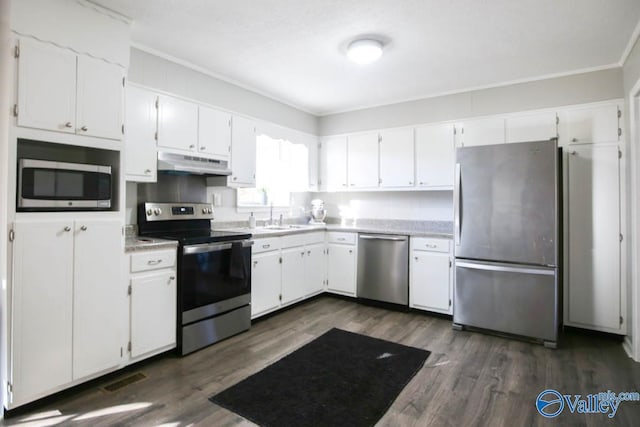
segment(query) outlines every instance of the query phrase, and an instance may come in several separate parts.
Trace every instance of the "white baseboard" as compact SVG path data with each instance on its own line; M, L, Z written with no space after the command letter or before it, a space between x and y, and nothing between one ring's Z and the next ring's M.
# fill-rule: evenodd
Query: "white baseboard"
M633 349L633 345L628 336L626 336L623 342L623 348L629 357L637 361L639 361L634 358Z

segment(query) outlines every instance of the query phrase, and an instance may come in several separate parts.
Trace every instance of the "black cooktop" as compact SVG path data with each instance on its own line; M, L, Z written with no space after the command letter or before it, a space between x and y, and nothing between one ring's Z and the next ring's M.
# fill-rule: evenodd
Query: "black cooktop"
M182 245L191 245L218 242L222 242L246 239L251 238L251 234L247 233L227 231L207 230L188 230L190 231L180 230L182 231L166 232L159 232L152 235L147 234L148 236L153 237L171 240L177 240Z

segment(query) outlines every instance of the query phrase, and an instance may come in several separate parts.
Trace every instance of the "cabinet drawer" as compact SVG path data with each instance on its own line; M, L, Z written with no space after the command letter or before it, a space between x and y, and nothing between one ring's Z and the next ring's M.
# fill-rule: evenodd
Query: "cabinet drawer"
M428 238L412 238L411 240L412 250L418 250L438 252L449 252L450 248L450 240L446 239Z
M176 250L162 250L160 251L153 251L131 254L131 264L130 268L132 273L153 270L167 268L174 268L176 263Z
M357 236L356 233L346 232L328 232L328 239L329 243L333 243L350 244L355 245Z
M309 245L319 243L324 243L325 237L325 232L314 232L312 233L303 233L290 235L282 237L281 246L283 248L289 248L298 246Z
M255 239L252 248L252 253L256 254L280 249L281 244L280 243L280 237L273 237L271 238L267 238Z

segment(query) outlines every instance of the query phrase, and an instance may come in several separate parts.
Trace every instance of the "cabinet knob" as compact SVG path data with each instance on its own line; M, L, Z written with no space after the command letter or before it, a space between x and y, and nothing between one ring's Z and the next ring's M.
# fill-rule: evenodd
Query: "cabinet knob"
M150 174L151 172L151 170L149 169L145 169L144 173L146 174Z
M311 255L311 251L309 251L311 250L307 251L307 255Z
M304 256L305 254L304 250L302 253L301 251L301 256Z
M574 142L578 142L578 139L576 138L572 138L572 140L570 141Z
M86 231L87 230L87 226L83 225L79 228L83 231Z
M254 261L253 264L255 267L258 263L258 261Z
M171 276L168 278L172 281L175 280L175 276Z
M202 151L205 151L206 149L206 147L202 146L204 147L200 147L201 152Z
M65 226L64 229L65 232L67 232L71 231L71 227L67 226Z
M351 255L353 252L353 250L350 249L349 252Z
M419 185L424 185L424 182L419 182Z
M67 122L63 125L67 128L71 128L72 127L72 123L71 122Z
M196 145L192 144L190 145L189 146L190 150L191 149L195 148L195 146Z
M348 185L345 183L343 183L342 186L345 187Z
M413 185L413 182L411 181L408 182L409 185Z
M418 261L418 257L416 257L418 256L414 257L415 261Z
M82 126L80 129L85 132L88 130L87 126Z
M570 155L576 155L577 153L577 151L572 151L571 150Z
M236 181L237 179L236 175L235 177L234 175L233 180Z

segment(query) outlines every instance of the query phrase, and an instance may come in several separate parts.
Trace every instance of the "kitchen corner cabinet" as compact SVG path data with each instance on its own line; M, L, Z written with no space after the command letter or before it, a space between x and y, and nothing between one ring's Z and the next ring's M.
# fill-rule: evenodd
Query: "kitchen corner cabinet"
M410 307L418 309L448 314L452 314L452 256L450 246L450 240L446 239L416 238L411 238L410 284L409 297Z
M328 232L328 244L327 248L328 254L328 269L327 292L355 297L357 284L356 279L356 263L357 259L356 246L357 233L332 232Z
M198 105L193 103L169 96L163 95L159 95L158 100L158 116L157 143L158 147L173 149L196 153L198 141Z
M127 180L141 182L156 182L157 176L156 128L157 124L157 111L156 107L157 95L153 92L133 86L127 86L125 108L126 113L125 156L126 165L125 170Z
M279 238L266 238L264 239L255 239L252 252L251 315L252 319L277 309L280 305L281 291L281 279L282 275L281 268Z
M131 351L130 355L133 362L176 347L176 312L177 308L176 267L176 249L160 249L133 253L128 256L129 260L130 330Z
M462 146L466 147L471 146L487 145L494 144L505 143L505 120L501 117L491 117L479 119L467 120L462 124L461 136Z
M626 309L621 298L622 287L621 278L620 165L618 144L603 144L572 145L566 149L566 172L567 180L564 197L568 201L565 216L565 229L567 229L568 249L566 254L565 301L565 325L598 330L611 333L626 334L626 326L621 317Z
M256 139L257 135L256 128L256 124L253 120L239 116L233 116L232 120L231 165L232 174L228 178L228 186L233 187L255 187L256 161Z
M377 188L379 184L379 133L368 133L348 136L347 153L347 180L349 189L362 189Z
M198 106L198 152L204 156L210 156L220 160L229 160L231 152L231 147L232 117L230 113L203 106Z
M34 222L18 222L14 223L12 299L9 381L12 387L7 402L10 409L65 388L73 381L117 367L122 362L122 326L117 319L123 308L125 292L121 285L120 267L123 244L120 221L77 220L41 221Z
M414 157L414 128L403 128L397 129L384 130L380 132L379 154L380 172L379 182L381 188L413 187L415 178Z
M564 110L559 113L559 127L560 145L565 146L571 144L579 144L602 143L616 142L620 140L621 130L621 126L620 122L621 116L620 110L617 104L608 103L601 105L593 105L574 108Z
M440 124L438 125L430 125L417 127L415 131L416 186L420 188L447 189L452 189L454 184L455 146L454 124Z
M330 137L322 139L320 146L320 180L319 184L322 191L343 191L347 189L347 137Z
M28 127L95 137L119 140L122 136L122 117L124 70L119 66L97 59L75 54L71 51L48 44L25 38L19 40L18 77L18 95L16 109L18 126Z

